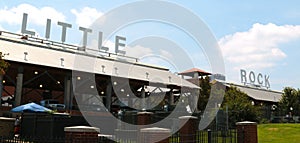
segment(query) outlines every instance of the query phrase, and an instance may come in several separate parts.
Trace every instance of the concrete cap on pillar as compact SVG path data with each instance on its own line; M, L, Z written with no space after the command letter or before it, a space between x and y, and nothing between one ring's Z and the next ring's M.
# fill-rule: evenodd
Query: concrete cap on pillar
M137 115L148 114L154 114L151 112L138 112Z
M1 117L0 116L0 120L13 121L17 120L14 118Z
M236 125L257 125L257 123L255 122L248 121L244 121L242 122L237 122Z
M148 132L155 133L170 133L170 129L163 128L153 127L151 128L144 128L139 131L144 132L150 133Z
M65 127L64 130L66 132L100 132L100 129L95 127L83 126L74 126L70 127Z
M193 116L183 116L179 117L179 119L199 119L197 117Z

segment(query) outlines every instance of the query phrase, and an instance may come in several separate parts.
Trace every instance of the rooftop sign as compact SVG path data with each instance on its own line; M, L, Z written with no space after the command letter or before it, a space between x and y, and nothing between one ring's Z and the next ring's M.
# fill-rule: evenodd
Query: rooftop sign
M125 44L121 42L125 42L126 40L126 38L125 37L117 36L115 38L115 53L118 54L118 53L121 54L125 55L126 53L125 51L119 50L119 47L125 47ZM92 33L93 31L93 30L88 28L82 27L79 26L79 30L83 32L82 45L82 47L77 50L85 51L86 49L87 41L87 37L88 33ZM72 28L72 24L67 23L58 21L57 24L57 25L62 27L61 40L61 41L63 44L66 40L67 30L68 28ZM35 32L33 31L27 30L27 23L28 15L27 13L23 13L23 18L22 22L21 33L30 35L35 36ZM103 33L100 31L95 31L98 32L98 49L101 50L107 51L110 49L102 46L102 39ZM46 27L45 38L48 39L50 38L51 23L51 19L47 19L46 23Z
M264 75L260 73L256 74L252 71L251 71L247 73L247 71L243 69L240 70L241 82L245 84L244 85L248 84L261 87L266 87L268 89L270 88L269 75Z

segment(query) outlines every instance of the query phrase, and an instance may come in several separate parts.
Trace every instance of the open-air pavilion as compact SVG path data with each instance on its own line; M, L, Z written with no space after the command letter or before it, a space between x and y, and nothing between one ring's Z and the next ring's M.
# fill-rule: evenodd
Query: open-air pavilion
M2 96L10 96L10 102L13 107L30 102L38 102L44 99L56 99L61 103L65 104L67 113L78 109L78 104L85 104L82 109L91 109L96 100L103 102L108 111L112 111L114 107L120 108L120 103L118 106L119 99L123 99L123 104L133 107L149 108L145 107L149 104L137 99L159 95L165 95L162 104L173 105L181 95L185 94L191 98L198 95L191 94L190 90L197 90L199 87L181 78L177 75L170 72L167 68L141 63L137 58L129 57L116 53L109 53L106 51L96 51L88 48L84 51L78 50L80 47L47 40L30 37L2 31L0 35L0 51L5 55L4 59L11 64L3 79L1 83L3 87ZM134 102L139 100L141 103ZM78 97L75 102L75 96Z

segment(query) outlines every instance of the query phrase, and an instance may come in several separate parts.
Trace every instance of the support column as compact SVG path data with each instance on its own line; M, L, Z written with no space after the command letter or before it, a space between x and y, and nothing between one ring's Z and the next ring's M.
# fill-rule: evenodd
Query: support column
M192 111L193 113L196 109L197 111L197 105L198 101L197 98L198 100L197 96L199 96L199 94L196 89L191 89L190 91L190 95L188 95L189 104Z
M72 99L71 92L71 77L67 75L65 76L64 85L64 101L66 108L64 108L68 111L70 111L72 109L72 105L71 104L72 100L71 97Z
M145 97L146 99L145 92L145 88L143 85L141 91L142 105L142 109L146 109L146 104L145 99L146 101Z
M112 83L110 79L107 84L106 93L106 107L108 111L111 111L111 107L112 97Z
M132 98L131 96L133 95L129 95L128 100L128 105L129 107L133 107L133 103Z
M23 85L23 71L24 71L23 67L19 67L18 70L18 74L16 78L17 79L16 86L15 101L15 105L13 106L19 106L21 104L21 100Z
M198 106L199 103L198 103L200 96L200 89L195 89L195 93L194 97L195 103L195 111L199 111ZM200 86L199 84L198 86Z
M185 143L196 143L196 132L198 128L198 121L197 119L199 118L192 116L181 116L183 117L179 117L181 129L179 131L180 138L180 142Z
M0 108L2 106L2 102L1 102L4 85L3 87L3 76L5 75L1 74L0 75Z
M168 97L169 106L175 105L174 104L174 98L173 89L170 89L169 98Z
M253 122L250 122L246 121L244 122L240 122L236 123L237 132L238 142L239 143L258 143L257 130L257 123Z

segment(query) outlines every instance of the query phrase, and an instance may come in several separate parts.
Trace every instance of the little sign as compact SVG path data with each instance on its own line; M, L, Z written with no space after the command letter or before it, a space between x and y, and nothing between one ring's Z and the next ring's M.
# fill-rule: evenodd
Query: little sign
M125 44L120 41L126 42L126 37L116 36L115 39L115 53L120 53L125 55L126 53L125 51L119 50L119 47L125 47ZM83 37L82 39L83 43L82 47L77 50L80 50L85 51L86 49L87 41L87 37L88 33L92 33L94 31L91 29L83 27L79 27L79 30L83 32ZM57 25L62 27L61 41L63 44L66 40L67 29L70 28L72 28L72 24L67 23L58 21L57 24ZM28 15L27 13L23 13L23 18L22 22L21 33L26 34L28 34L34 36L36 32L27 30L27 23ZM103 33L100 31L98 31L98 47L99 49L107 51L108 50L107 47L103 47L102 45L102 41ZM47 19L46 23L46 27L45 38L48 39L50 38L51 23L51 19Z
M270 88L269 75L264 75L260 73L256 74L252 71L251 71L247 73L247 71L243 69L240 70L241 78L241 82L245 84L258 85L268 88Z

